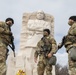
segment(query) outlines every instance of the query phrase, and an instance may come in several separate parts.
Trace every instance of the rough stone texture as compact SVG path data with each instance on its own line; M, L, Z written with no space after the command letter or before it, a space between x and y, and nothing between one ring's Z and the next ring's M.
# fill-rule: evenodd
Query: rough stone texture
M15 59L13 53L14 52L10 52L7 60L7 71L6 75L15 75Z

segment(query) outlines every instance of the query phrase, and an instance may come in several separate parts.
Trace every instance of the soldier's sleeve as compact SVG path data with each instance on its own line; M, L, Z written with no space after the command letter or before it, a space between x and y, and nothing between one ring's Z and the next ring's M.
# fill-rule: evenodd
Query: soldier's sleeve
M9 31L7 30L6 30L5 26L5 22L0 22L0 33L7 35L13 34Z
M68 32L68 34L75 36L76 36L76 23L74 23L73 26L71 26Z
M4 22L0 22L0 33L3 33L4 31L4 30L3 26Z
M52 39L50 40L52 45L52 48L51 53L55 54L57 51L57 44L54 38L50 38Z
M37 58L38 57L39 47L39 41L37 44L37 48L34 54L34 57Z
M37 44L37 48L34 54L35 55L33 56L37 58L41 50L42 52L43 48L41 47L42 45L42 41L40 40Z

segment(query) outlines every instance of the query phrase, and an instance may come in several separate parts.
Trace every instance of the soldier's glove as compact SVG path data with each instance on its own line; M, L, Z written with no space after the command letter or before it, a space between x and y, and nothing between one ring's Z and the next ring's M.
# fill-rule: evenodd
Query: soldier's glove
M58 49L60 49L62 46L60 42L58 45Z

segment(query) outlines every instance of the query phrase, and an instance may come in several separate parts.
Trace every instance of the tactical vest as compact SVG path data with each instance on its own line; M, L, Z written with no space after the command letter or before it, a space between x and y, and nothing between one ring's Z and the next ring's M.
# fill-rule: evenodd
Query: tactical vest
M7 45L10 44L11 44L11 36L1 33L0 34L0 41ZM10 31L8 26L3 22L1 24L0 22L0 27L1 27L5 30L3 31L9 32Z
M68 32L68 35L66 37L65 42L69 42L76 43L76 23L74 23L70 28Z
M51 51L52 47L52 43L50 41L50 37L43 37L41 40L42 43L41 46L43 49L43 50L47 52L47 51Z

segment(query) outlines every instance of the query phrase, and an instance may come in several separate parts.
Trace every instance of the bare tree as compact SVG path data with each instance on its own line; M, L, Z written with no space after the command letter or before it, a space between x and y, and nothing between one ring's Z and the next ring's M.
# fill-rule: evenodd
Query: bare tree
M67 66L62 67L61 65L57 64L56 67L56 75L70 75L68 74L68 70Z

